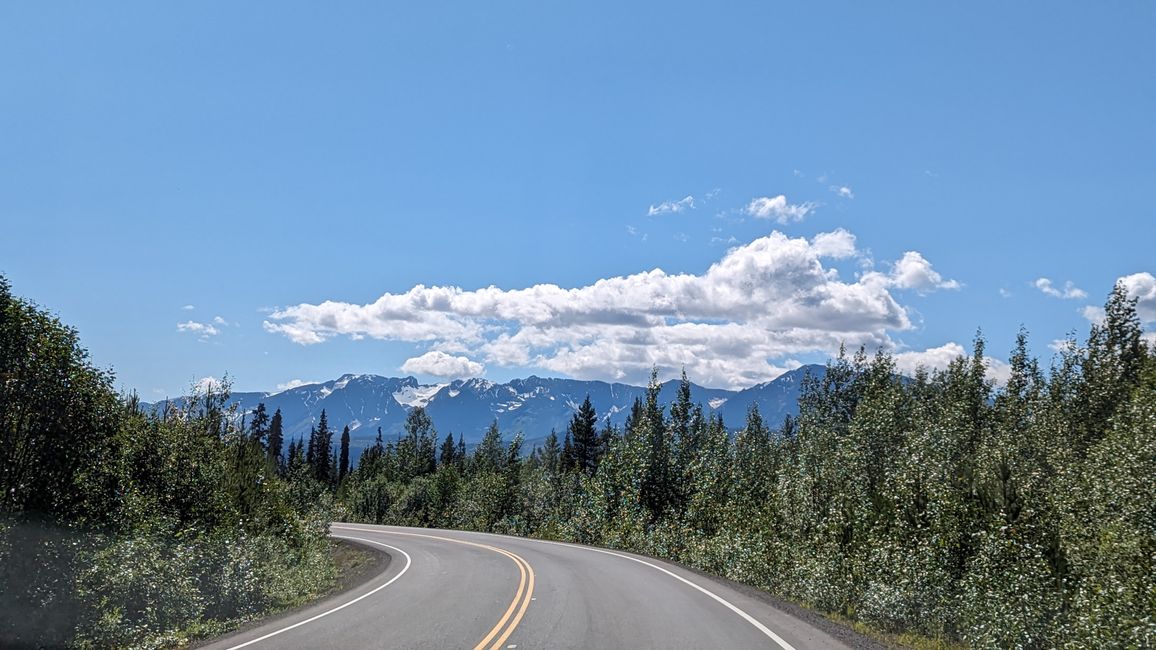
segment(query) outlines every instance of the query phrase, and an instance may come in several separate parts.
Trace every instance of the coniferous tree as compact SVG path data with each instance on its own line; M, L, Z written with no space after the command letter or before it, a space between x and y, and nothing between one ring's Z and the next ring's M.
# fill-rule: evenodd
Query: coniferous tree
M447 432L446 436L441 446L439 463L443 467L447 467L456 465L456 445L451 433Z
M306 465L310 468L310 472L316 477L317 454L318 440L318 434L316 426L312 425L310 431L307 448L305 451L305 459Z
M463 470L467 459L466 447L463 436L459 432L459 435L455 457L455 462L459 470Z
M568 471L577 468L577 463L575 451L569 425L564 437L564 439L561 450L561 454L560 458L562 467Z
M268 457L279 469L283 467L282 455L283 449L283 420L279 407L274 413L270 421L268 436L268 440L267 453Z
M267 438L270 430L269 417L267 413L265 405L262 401L256 408L251 422L249 426L249 436L251 440L261 445L264 449L268 443Z
M316 432L316 439L314 453L314 477L325 485L334 477L330 470L332 449L332 433L329 429L326 410L323 409L320 415Z
M544 442L543 446L538 452L538 456L542 466L551 477L558 472L561 460L562 450L555 430L551 430Z
M573 415L568 425L567 434L571 444L572 462L579 471L588 474L594 474L601 452L601 448L597 428L597 415L588 394L584 401Z
M475 448L471 465L473 471L482 473L487 472L497 472L503 468L507 450L497 423L496 418L491 424L479 445Z
M350 432L347 424L343 429L340 441L340 450L337 479L338 484L343 482L349 471L349 460Z

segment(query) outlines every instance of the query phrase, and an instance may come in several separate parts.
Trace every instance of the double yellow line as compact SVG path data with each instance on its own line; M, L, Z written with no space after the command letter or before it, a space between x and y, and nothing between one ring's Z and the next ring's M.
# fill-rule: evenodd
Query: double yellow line
M482 650L488 647L491 650L499 650L515 629L520 622L532 598L535 577L532 567L521 557L507 550L487 545L446 538L439 538L480 547L500 553L512 559L518 567L520 572L520 578L517 592L503 616L485 637L475 646L474 650ZM498 635L491 645L487 646L496 635Z
M519 569L520 575L518 588L512 601L500 620L474 648L474 650L499 650L514 631L522 619L532 598L535 580L534 572L529 563L516 554L501 548L484 544L463 540L433 535L376 529L360 528L349 526L334 526L339 528L426 538L477 547L501 554L511 559Z

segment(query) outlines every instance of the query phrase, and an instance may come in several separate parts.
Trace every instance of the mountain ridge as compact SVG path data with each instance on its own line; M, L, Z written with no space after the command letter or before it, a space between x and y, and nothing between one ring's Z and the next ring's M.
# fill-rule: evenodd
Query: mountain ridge
M494 420L506 435L523 432L529 450L553 429L561 436L574 410L589 395L601 424L623 425L636 398L645 398L646 387L624 383L531 376L500 383L480 378L460 379L441 384L420 384L416 378L347 373L334 380L300 385L277 392L237 392L230 395L228 404L236 404L240 413L249 414L263 401L269 413L281 409L286 441L307 435L324 408L331 428L338 432L345 426L351 426L351 447L355 452L372 444L379 426L386 438L398 435L411 408L424 407L441 435L450 432L462 436L467 444L477 442ZM777 427L787 415L797 415L797 399L806 373L822 377L825 366L807 365L785 373L774 380L740 390L709 388L691 383L691 400L709 413L718 413L731 430L741 427L751 406L757 404L767 426ZM659 402L667 407L676 397L679 380L670 380L660 385ZM188 398L179 398L144 405L153 409L185 402Z

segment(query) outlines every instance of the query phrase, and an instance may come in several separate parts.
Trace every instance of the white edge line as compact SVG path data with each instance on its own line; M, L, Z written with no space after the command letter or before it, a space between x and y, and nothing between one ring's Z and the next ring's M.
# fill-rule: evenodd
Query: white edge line
M406 563L400 572L385 583L362 595L345 603L305 620L274 631L263 636L229 648L227 650L236 650L254 644L311 622L338 611L356 603L361 600L370 596L390 585L406 573L411 564L411 559L409 555L399 548L375 541L363 538L330 534L333 537L354 540L373 544L397 551L405 557Z
M793 646L759 621L740 608L705 588L662 567L638 558L603 549L582 545L523 537L518 537L514 539L540 543L557 545L610 555L640 563L666 574L690 586L718 602L740 616L776 643L784 650L796 650ZM389 533L388 529L357 528L350 526L334 526L354 530L360 530ZM505 536L471 531L453 531L501 537Z
M633 561L650 567L668 575L692 587L726 607L741 617L779 645L784 650L796 650L792 645L742 609L707 589L667 569L641 559L599 548L553 541L524 538L530 541L563 546L601 553Z

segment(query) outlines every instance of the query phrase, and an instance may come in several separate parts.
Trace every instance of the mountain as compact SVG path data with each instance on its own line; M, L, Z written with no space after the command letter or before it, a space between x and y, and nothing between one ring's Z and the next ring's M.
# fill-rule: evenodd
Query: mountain
M624 424L635 399L645 399L646 387L596 381L532 377L498 384L478 377L446 384L422 385L413 377L398 378L348 374L328 382L298 386L278 393L247 392L231 394L230 399L242 413L250 413L262 401L269 413L281 409L287 441L306 436L324 408L331 427L338 433L344 425L350 426L353 456L373 442L379 426L387 438L400 434L407 414L413 407L424 406L441 435L450 432L462 435L467 444L478 442L494 419L505 434L524 433L527 451L554 429L562 435L571 416L588 394L603 423ZM757 404L767 426L777 427L787 415L795 415L803 378L808 372L821 378L826 368L812 364L786 373L774 380L738 391L691 386L691 399L709 412L717 412L732 431L743 426L750 406ZM660 385L660 403L668 406L676 397L679 381L671 380ZM164 402L150 406L163 409Z

